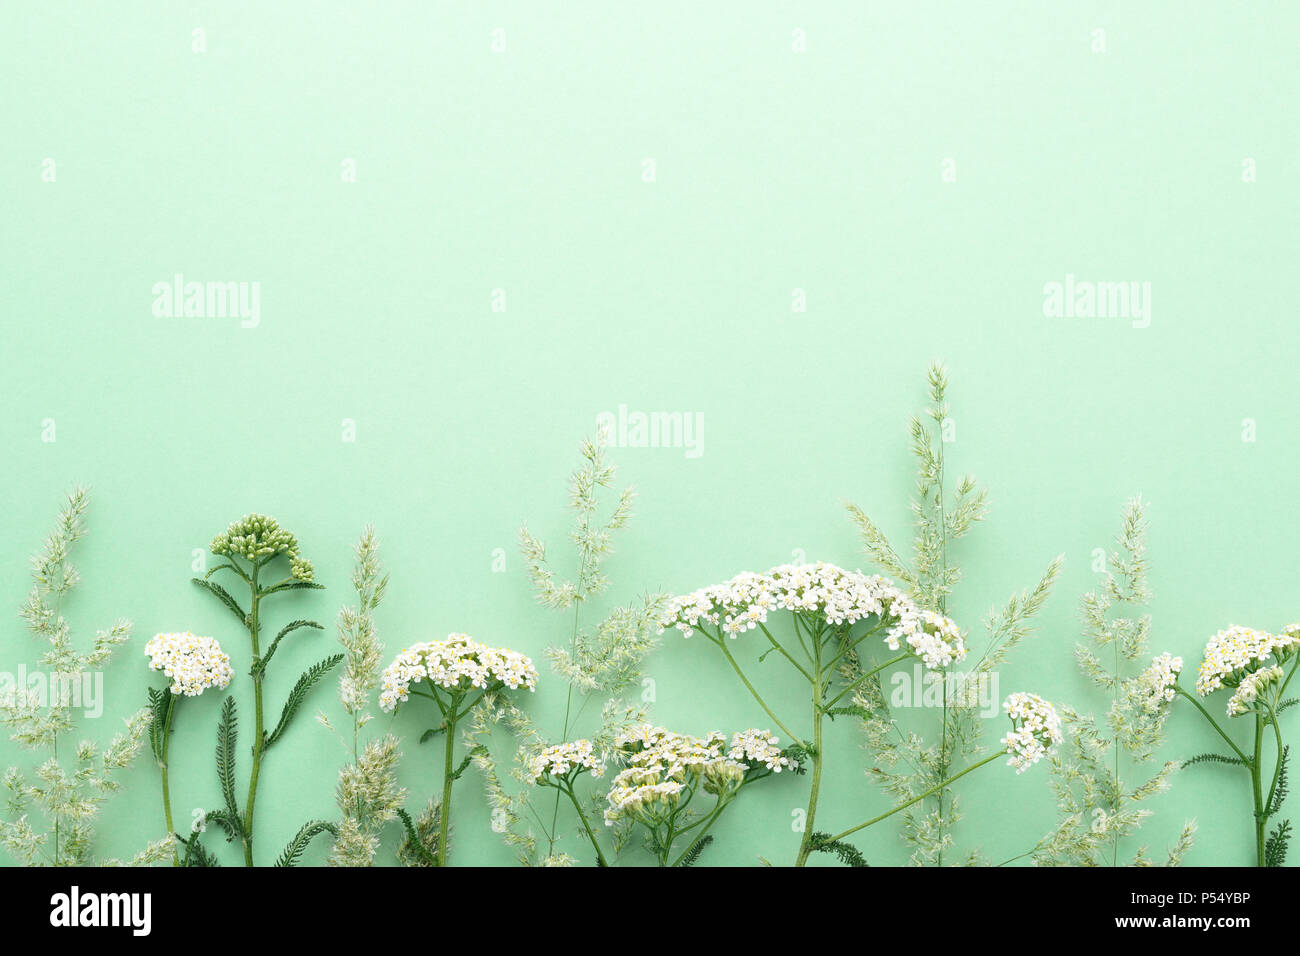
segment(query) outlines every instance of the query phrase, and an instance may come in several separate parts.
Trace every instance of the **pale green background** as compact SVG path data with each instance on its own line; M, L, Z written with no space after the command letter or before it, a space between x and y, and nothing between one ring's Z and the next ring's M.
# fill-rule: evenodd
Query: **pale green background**
M950 610L977 637L983 615L1063 552L1069 562L1037 636L1001 675L1001 687L1100 708L1070 658L1093 548L1109 543L1124 498L1139 491L1151 501L1155 644L1197 663L1206 637L1232 622L1274 629L1296 615L1293 488L1300 420L1293 401L1298 16L1284 3L650 3L40 3L6 3L0 24L0 291L5 341L0 606L16 610L27 588L26 563L74 482L93 486L91 533L78 557L86 582L69 611L83 638L121 614L136 621L135 637L107 673L107 716L82 728L102 738L145 697L144 641L161 629L213 633L234 653L247 715L246 647L222 608L189 584L191 553L246 510L268 511L297 533L329 591L280 602L273 618L332 617L349 595L350 549L366 521L377 524L393 583L379 620L390 649L458 629L535 654L567 636L565 618L534 607L513 540L524 518L564 556L564 479L602 409L683 410L704 416L704 457L686 461L680 449L615 449L612 455L642 495L609 569L621 600L650 587L681 591L790 559L793 551L855 567L863 560L839 499L854 499L905 545L911 484L905 420L922 403L924 364L942 356L954 372L954 469L974 471L993 492L993 518L959 552L970 573ZM305 718L269 758L258 803L259 857L268 859L307 816L331 816L341 746ZM693 733L750 726L763 718L709 645L668 636L651 663L660 721ZM1193 864L1248 863L1253 855L1246 780L1216 767L1184 773L1143 833L1159 849L1189 815L1202 821ZM1028 849L1055 817L1045 765L1021 776L990 767L969 778L961 840L1000 860ZM711 863L793 859L790 817L806 786L781 779L749 792L719 828ZM234 319L155 319L150 286L173 275L262 283L262 326L243 330ZM1065 276L1153 283L1153 323L1042 317L1042 285ZM216 802L211 756L217 699L186 702L174 744L177 810ZM144 757L104 816L103 851L126 855L162 828L155 768ZM862 775L854 727L833 725L835 760L820 823L844 828L889 805ZM456 861L509 863L471 774L458 789ZM412 709L392 725L407 741L403 780L419 803L436 787L437 751L414 741L425 721ZM301 666L334 649L332 629L283 652L269 690L273 711ZM1180 706L1165 757L1187 756L1212 744L1201 718ZM860 842L875 864L904 859L896 830L881 826ZM2 639L6 670L39 654L13 615ZM528 706L553 724L564 693L549 679ZM311 703L338 715L332 682ZM793 288L807 289L808 313L790 313ZM493 548L508 550L507 573L490 573ZM507 289L508 313L489 311L495 287ZM359 182L340 182L343 159L356 159ZM793 29L807 31L807 54L791 53ZM1259 182L1242 183L1244 158L1258 162ZM193 28L206 31L207 54L191 53ZM641 182L642 159L656 160L657 183ZM339 440L344 418L357 421L356 443ZM946 157L956 159L957 183L940 182ZM44 159L57 161L57 183L40 181ZM1258 441L1242 442L1242 419L1257 421ZM1107 53L1090 51L1096 28L1106 30ZM57 442L41 442L45 418L57 422ZM509 51L489 48L499 26Z

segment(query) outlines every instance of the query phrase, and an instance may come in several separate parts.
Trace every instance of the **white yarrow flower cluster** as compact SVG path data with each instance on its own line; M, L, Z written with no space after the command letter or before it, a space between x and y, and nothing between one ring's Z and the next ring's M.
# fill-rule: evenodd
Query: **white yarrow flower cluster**
M538 674L531 660L526 656L510 650L487 646L462 633L453 633L445 640L418 643L402 651L381 675L380 707L390 712L400 703L408 699L410 684L426 680L448 690L484 689L496 681L513 690L522 686L535 691Z
M616 738L615 744L628 766L615 777L607 797L609 805L604 814L606 825L613 825L623 819L633 819L653 826L673 811L686 790L702 784L706 792L720 795L732 792L743 783L748 772L762 767L774 773L786 768L794 769L796 764L780 754L778 740L767 731L754 729L734 734L729 743L726 735L715 731L702 738L671 732L662 727L642 725Z
M1063 741L1061 719L1052 704L1035 694L1018 692L1010 695L1003 704L1013 723L1013 729L1001 739L1001 743L1009 753L1008 765L1016 768L1017 774L1022 773Z
M1282 680L1284 673L1282 666L1275 664L1252 672L1242 679L1235 692L1228 701L1227 712L1229 716L1238 716L1252 709L1248 706L1254 702L1265 686Z
M534 784L544 776L564 777L574 768L584 768L595 778L601 778L605 772L605 761L594 752L591 740L583 739L546 747L528 761L527 781Z
M1215 634L1206 645L1203 661L1199 667L1196 688L1199 695L1204 697L1224 687L1235 688L1242 684L1266 662L1288 660L1300 645L1300 626L1290 624L1280 635L1235 625ZM1243 710L1234 711L1231 701L1228 710L1230 717ZM1248 700L1234 695L1233 700L1240 704ZM1257 690L1260 682L1252 682L1252 687Z
M660 631L673 626L689 638L701 623L717 626L729 638L764 624L773 610L821 614L832 626L850 625L874 615L891 622L884 641L891 650L899 650L903 643L932 670L962 660L967 652L963 634L951 619L919 607L909 596L886 579L821 563L777 566L764 574L745 572L726 582L671 599L662 618Z
M773 773L780 773L783 768L797 769L797 764L781 753L779 746L779 738L771 735L768 731L752 728L733 735L730 748L727 755L730 760L764 766Z
M1166 652L1153 658L1151 665L1138 677L1138 683L1143 692L1145 708L1150 711L1157 710L1162 702L1172 702L1176 696L1175 685L1184 664L1182 657L1175 657Z
M197 636L189 632L175 633L159 633L146 644L145 653L150 659L150 670L160 670L171 679L170 693L196 697L209 687L226 688L232 679L233 673L229 656L222 651L218 641L210 637Z

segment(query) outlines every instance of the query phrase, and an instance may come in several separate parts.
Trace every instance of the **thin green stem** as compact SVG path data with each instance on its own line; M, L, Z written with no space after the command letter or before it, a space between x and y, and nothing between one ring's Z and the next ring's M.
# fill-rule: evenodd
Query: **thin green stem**
M569 797L589 840L597 855L598 866L604 867L608 866L608 862L577 798L572 786L572 780L560 787Z
M1255 718L1254 759L1251 767L1253 796L1255 809L1255 825L1257 848L1257 866L1261 867L1265 866L1265 835L1266 821L1263 804L1262 781L1260 770L1263 731L1262 714L1256 710Z
M877 625L865 631L856 638L850 638L847 628L843 633L840 649L832 660L826 664L825 671L829 673L850 653L856 651L859 645L867 639L882 630L885 626L883 620L878 619Z
M888 667L901 662L908 657L910 653L904 652L886 661L872 670L857 677L826 704L827 709L832 707L862 682L869 679Z
M244 817L244 859L246 868L254 866L253 853L254 811L258 784L265 743L263 703L263 671L260 665L259 633L260 629L259 612L260 591L258 586L259 564L253 561L250 580L250 608L248 623L254 665L252 674L255 700L255 723L253 747L253 758Z
M1232 740L1197 699L1175 683L1173 688L1177 693L1190 701L1214 728L1239 758L1244 766L1250 767L1251 761L1244 753Z
M160 763L162 796L167 835L172 844L173 866L180 866L170 801L168 755L173 716L177 703L177 696L168 692L168 702L163 732L162 753Z
M557 832L560 796L557 791L554 802L551 828L548 834L548 856L553 855ZM569 681L566 697L566 703L562 738L560 743L567 743L569 730L574 686ZM575 647L580 624L580 618L579 613L582 601L581 597L576 597L574 601L574 614L572 631L569 648L571 655ZM586 564L586 558L585 553L580 560L578 583L579 588L585 574Z
M444 868L447 864L452 785L454 784L453 769L456 720L456 702L454 698L451 707L451 718L446 725L445 736L444 763L442 798L439 816L439 838L437 860L437 865Z
M773 636L765 625L760 623L759 626L771 644L773 648L777 650L811 683L812 679L811 675L799 664Z
M947 587L948 573L948 530L946 520L945 475L945 459L943 447L942 422L938 423L939 441L937 448L937 480L936 499L940 528L941 554L941 582L943 587ZM950 756L948 752L949 728L949 705L945 674L941 674L943 686L941 735L937 768L939 777L943 777L948 771ZM944 815L944 788L940 787L938 794L938 841L937 864L943 866L943 850L945 839L946 819ZM941 589L937 601L939 613L946 615L946 593Z
M686 857L705 837L710 829L719 817L723 809L729 803L731 798L724 799L720 797L709 815L686 829L692 829L700 823L704 824L703 829L687 846L671 865L675 867L679 866Z
M798 868L805 866L812 849L811 841L814 830L815 816L819 797L824 760L823 749L823 690L821 664L821 630L811 635L814 654L814 670L817 676L814 683L812 696L813 742L811 757L813 762L811 786L808 805L804 821L804 828L795 864Z
M1276 762L1265 805L1266 817L1271 814L1274 804L1274 799L1281 771L1284 746L1279 725L1279 714L1272 704L1265 702L1269 710L1271 724L1274 732L1276 747Z
M830 838L827 842L836 842L858 831L873 825L929 797L950 785L962 777L987 764L1005 755L1007 751L999 751L968 767L939 784L880 815L840 833Z
M1115 784L1112 802L1112 817L1117 817L1119 813L1122 794L1122 786L1120 774L1120 739L1117 732L1112 742L1114 765L1113 769ZM1119 706L1120 676L1120 643L1117 637L1113 642L1114 650L1113 706L1117 711ZM1115 827L1112 850L1112 867L1118 866L1118 861L1120 837L1119 829Z
M800 614L798 611L792 611L791 614L795 633L801 647L810 663L814 660L814 656L809 646L804 640Z
M795 743L801 746L806 746L800 737L792 731L778 718L746 676L726 645L726 639L719 630L719 638L710 638L717 644L732 667L756 701L777 727Z

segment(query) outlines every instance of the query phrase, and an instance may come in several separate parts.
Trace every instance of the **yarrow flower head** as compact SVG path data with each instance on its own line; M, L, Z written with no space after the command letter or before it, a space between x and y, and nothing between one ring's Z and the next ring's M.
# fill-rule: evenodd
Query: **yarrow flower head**
M700 784L707 793L722 796L739 788L752 772L761 776L784 768L795 769L798 765L780 752L778 739L765 730L752 729L734 734L730 739L716 730L703 738L671 732L662 727L643 725L616 737L615 745L627 768L614 777L604 817L608 826L628 818L653 826L672 813L684 792Z
M1003 704L1013 724L1013 729L1001 739L1001 743L1009 753L1008 765L1016 768L1017 774L1024 772L1062 742L1063 736L1060 717L1053 705L1039 696L1031 693L1018 692L1010 695Z
M1300 625L1292 624L1277 634L1235 625L1216 633L1206 645L1196 684L1197 693L1203 697L1222 688L1244 688L1246 692L1234 694L1228 705L1228 716L1235 716L1246 711L1260 689L1272 680L1267 678L1253 678L1254 673L1285 661L1295 654L1300 644Z
M219 643L215 638L198 636L188 632L178 633L159 633L146 644L145 653L150 659L150 670L160 670L171 679L170 693L196 697L209 687L226 688L232 679L233 673L229 656L221 650Z
M601 778L605 772L605 760L594 752L592 741L584 739L574 741L546 747L531 758L528 762L527 778L529 783L535 784L544 777L564 778L571 772L576 770L589 772L593 778Z
M408 699L410 684L426 680L441 688L454 691L466 691L474 688L485 689L496 682L513 690L523 687L535 692L538 674L530 658L511 650L485 645L462 633L452 633L445 640L418 643L402 651L381 675L380 707L390 712L400 703Z
M1156 711L1162 702L1172 702L1176 695L1175 686L1183 666L1183 658L1164 653L1153 658L1151 665L1137 678L1137 685L1141 693L1143 706L1149 711Z
M281 554L287 555L290 561L292 578L299 581L310 582L314 579L314 570L311 562L301 556L298 540L294 535L282 528L274 518L259 514L249 514L230 524L226 531L214 537L209 549L217 555L242 557L251 562L263 563Z
M767 623L769 612L780 610L820 615L832 626L850 625L876 615L890 624L884 639L890 650L899 650L903 644L933 670L964 659L967 649L962 631L948 617L918 607L909 596L883 577L847 570L824 563L778 566L765 573L744 572L727 582L671 599L660 621L660 631L673 626L689 638L702 623L715 626L730 639Z
M774 773L780 773L783 768L796 769L798 764L783 754L779 747L779 738L772 736L768 730L751 729L733 734L727 755L730 760L756 766L761 764Z
M1252 708L1248 705L1253 703L1264 688L1271 684L1280 682L1284 675L1283 667L1275 664L1252 672L1242 679L1235 692L1230 698L1227 705L1228 716L1238 716L1247 712Z

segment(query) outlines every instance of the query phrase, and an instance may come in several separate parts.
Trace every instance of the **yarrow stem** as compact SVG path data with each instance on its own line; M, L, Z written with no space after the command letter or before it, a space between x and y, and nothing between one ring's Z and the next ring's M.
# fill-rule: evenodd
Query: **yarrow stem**
M172 856L173 866L179 866L180 862L177 847L170 800L168 757L171 729L174 712L178 702L177 696L169 692L161 748L161 785L167 837L172 843Z
M1250 767L1252 762L1227 734L1213 717L1194 695L1189 693L1179 685L1175 684L1174 689L1177 694L1190 701L1234 752L1245 767Z
M903 653L888 660L866 673L856 678L826 704L827 709L832 707L861 684L875 676L888 667L903 661L910 655Z
M800 737L788 728L778 717L746 676L726 644L726 638L719 633L718 637L712 638L722 651L725 657L750 693L763 710L779 729L798 745L806 746ZM700 631L707 633L702 626Z
M570 799L587 836L592 845L597 857L598 866L607 867L608 863L600 845L573 789L571 780L567 785L560 788Z
M811 844L824 767L824 720L840 701L893 665L915 655L928 669L939 670L966 657L965 638L955 623L943 615L920 608L909 596L885 579L822 563L778 566L763 574L745 572L724 583L671 599L660 622L662 628L674 627L687 637L698 631L719 648L727 661L768 717L811 761L811 787L795 866L804 866L815 847ZM775 649L809 683L813 740L808 744L778 717L746 675L727 644L751 630L761 630L771 648L760 656L760 662ZM841 662L856 654L859 645L884 629L883 644L896 655L856 676L837 692L832 692ZM766 622L773 611L790 611L796 638L809 666L805 666L770 631ZM860 622L870 622L864 633L852 638L850 631Z
M804 827L795 864L798 868L804 866L812 850L811 838L814 832L814 822L819 798L822 773L825 761L823 751L824 687L822 683L820 629L820 624L811 637L815 674L812 697L813 741L811 752L812 768L810 794L804 821Z
M1267 821L1277 812L1286 750L1279 723L1284 693L1300 664L1300 624L1290 624L1278 634L1235 625L1218 632L1207 642L1196 682L1197 696L1206 697L1220 689L1234 690L1227 704L1226 713L1231 718L1249 713L1254 715L1252 751L1248 757L1196 697L1178 685L1176 671L1171 685L1172 692L1189 700L1231 749L1250 776L1257 866L1268 866L1270 855ZM1266 791L1263 762L1263 746L1266 726L1271 726L1276 750L1273 768ZM1283 667L1289 660L1291 668L1284 672Z
M1017 692L1008 696L1003 706L1012 723L1012 729L1000 740L1004 748L880 815L828 839L821 841L821 845L836 842L860 830L867 828L944 790L958 779L1003 756L1009 757L1007 763L1021 773L1043 758L1063 741L1063 733L1059 714L1051 704L1036 694Z
M250 593L250 609L248 617L248 627L251 643L251 652L254 663L253 675L255 709L255 733L253 745L253 757L243 825L245 835L244 844L245 867L254 866L252 841L254 810L265 743L263 687L263 671L257 666L260 661L259 632L260 627L259 614L260 594L258 584L259 564L254 560L249 581Z
M439 813L439 840L436 853L437 866L447 866L452 786L460 773L454 761L455 737L459 721L471 712L486 694L523 687L535 692L538 674L530 658L514 651L485 645L462 633L452 633L443 641L421 642L403 650L381 674L380 707L386 711L394 711L412 695L431 698L442 715L441 729L445 734L442 796ZM427 694L410 686L423 680L430 690ZM478 694L465 702L476 689Z
M780 740L765 729L752 728L727 736L716 730L701 738L645 724L618 736L614 742L614 757L626 767L613 779L604 816L606 826L638 825L646 830L647 844L659 866L687 864L698 856L715 821L741 790L754 782L788 770L798 772L798 759L779 748ZM590 740L544 749L532 762L532 779L549 773L569 780L582 770L572 770L578 760L596 776L604 772L603 761L592 760ZM715 797L713 808L699 816L690 807L701 791ZM675 841L696 831L682 851L674 858Z
M159 721L159 707L163 708L160 734L150 734L155 756L160 769L162 796L168 843L172 844L172 866L179 866L178 839L174 829L170 798L169 749L174 716L182 696L196 697L209 687L226 688L233 675L229 656L222 651L219 642L210 637L201 637L188 632L158 634L147 643L144 650L150 660L149 669L163 672L172 681L166 689L149 691L154 721Z
M459 703L458 696L454 694L451 705L452 715L445 726L445 740L442 795L439 818L439 840L437 856L438 866L445 867L447 864L452 788L454 781L454 749L456 726L455 710Z

